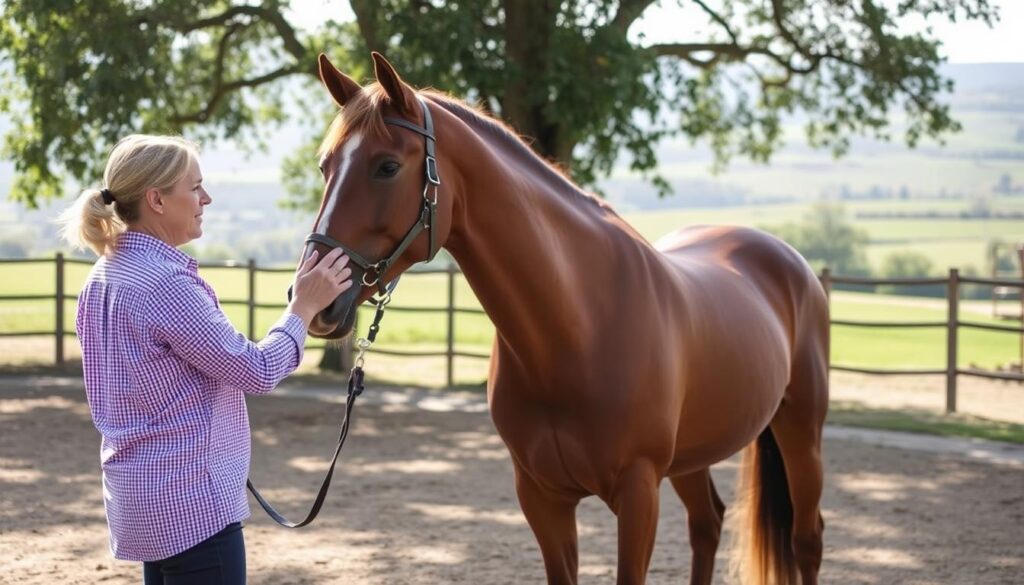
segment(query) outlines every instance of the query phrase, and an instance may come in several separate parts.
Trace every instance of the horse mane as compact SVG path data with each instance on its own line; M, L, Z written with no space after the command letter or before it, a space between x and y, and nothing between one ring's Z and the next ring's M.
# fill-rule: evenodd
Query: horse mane
M510 126L479 107L437 91L425 90L422 93L470 126L497 139L499 143L527 160L533 160L548 174L550 179L564 186L563 194L580 199L584 202L595 205L605 212L616 213L608 202L582 189L572 181L565 169L556 163L542 157Z
M494 117L482 108L436 90L424 89L416 92L448 111L472 127L498 140L500 144L526 159L536 161L555 181L559 182L573 194L608 211L613 211L608 203L591 194L584 191L573 182L562 167L538 155L510 126ZM390 99L378 82L367 86L352 99L333 120L318 151L318 157L331 152L354 133L367 133L377 137L390 137L390 133L383 119L382 108Z

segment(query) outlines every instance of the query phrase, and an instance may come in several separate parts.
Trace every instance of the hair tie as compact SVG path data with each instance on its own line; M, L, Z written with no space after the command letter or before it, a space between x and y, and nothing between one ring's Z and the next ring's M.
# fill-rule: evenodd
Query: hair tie
M111 192L108 188L105 188L100 191L104 204L109 205L115 201L113 196Z

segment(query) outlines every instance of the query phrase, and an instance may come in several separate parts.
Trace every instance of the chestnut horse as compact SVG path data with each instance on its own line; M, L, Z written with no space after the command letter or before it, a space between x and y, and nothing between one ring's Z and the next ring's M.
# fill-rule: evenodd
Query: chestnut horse
M549 583L576 583L578 560L575 510L580 499L597 494L618 517L618 583L644 583L655 539L661 480L668 477L687 510L692 557L691 583L710 583L725 510L709 474L709 467L748 446L738 492L747 511L736 556L746 568L745 582L816 583L822 556L822 428L827 409L828 301L813 271L793 248L765 233L737 227L695 227L674 232L652 246L602 201L586 193L539 157L503 124L451 97L411 89L382 56L373 53L377 83L362 87L320 55L320 78L341 109L321 147L325 194L306 251L342 246L356 262L354 277L365 285L348 290L314 320L309 332L322 338L339 338L351 332L355 307L415 263L429 259L443 245L455 259L496 328L487 393L493 423L510 451L520 506L539 543Z

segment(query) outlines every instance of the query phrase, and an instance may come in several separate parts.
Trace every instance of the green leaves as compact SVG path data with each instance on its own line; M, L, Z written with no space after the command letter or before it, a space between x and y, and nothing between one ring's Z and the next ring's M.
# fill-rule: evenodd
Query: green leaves
M959 130L942 97L953 88L939 73L939 43L925 34L903 30L902 18L994 21L999 16L989 0L722 0L685 0L707 21L694 23L707 33L702 41L640 46L627 34L653 0L572 0L563 2L379 0L351 0L356 23L325 22L317 31L298 30L285 19L287 0L245 4L231 0L37 0L4 3L0 34L0 57L13 64L0 93L0 110L15 122L3 143L2 154L14 160L18 175L11 195L28 203L61 192L68 176L86 184L99 182L103 157L115 140L130 132L182 133L193 139L233 139L258 149L268 128L287 121L287 100L301 99L282 92L280 80L291 77L315 79L315 54L325 50L352 78L367 82L370 49L384 52L411 85L443 89L480 105L515 127L540 155L565 166L581 184L591 185L623 160L668 195L670 186L659 176L656 148L667 137L683 135L710 144L720 170L736 155L767 163L782 143L782 118L802 115L809 143L842 155L855 134L889 139L896 111L902 110L903 139L911 146ZM316 165L298 152L284 164L292 204L315 205ZM321 104L302 109L321 112ZM324 129L312 128L312 140Z
M218 0L170 0L142 3L113 0L41 0L5 3L0 52L13 63L14 84L4 88L0 109L11 117L15 125L3 142L3 155L15 161L17 176L11 196L32 206L38 198L59 194L67 177L89 184L100 183L104 155L119 138L133 132L184 134L194 140L241 138L258 148L261 127L283 121L282 93L266 86L288 75L312 74L315 54L303 48L301 35L289 27L279 12L281 2L264 2L257 6L241 6Z

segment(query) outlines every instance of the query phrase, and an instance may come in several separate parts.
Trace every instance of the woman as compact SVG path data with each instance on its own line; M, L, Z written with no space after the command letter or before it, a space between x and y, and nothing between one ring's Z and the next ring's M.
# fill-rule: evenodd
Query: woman
M213 290L198 274L195 260L176 248L202 236L202 215L211 198L203 187L196 145L176 137L133 135L120 141L109 156L104 175L105 188L86 190L61 217L63 237L76 247L89 247L100 256L80 293L76 326L82 349L86 393L94 423L102 435L101 454L103 493L113 555L120 560L142 561L145 584L245 583L245 561L241 522L250 515L245 488L250 459L250 436L244 393L266 394L300 364L308 325L313 317L352 285L346 257L335 249L318 263L315 251L297 270L291 304L258 345L236 331L221 310Z

